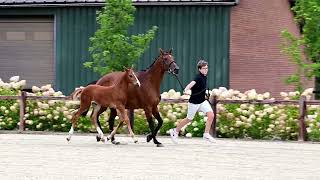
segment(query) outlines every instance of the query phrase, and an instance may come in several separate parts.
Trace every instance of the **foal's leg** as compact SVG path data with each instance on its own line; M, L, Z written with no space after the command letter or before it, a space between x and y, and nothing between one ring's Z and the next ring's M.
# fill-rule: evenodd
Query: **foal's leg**
M120 117L123 122L124 120L127 125L129 132L130 135L133 139L136 144L138 141L135 137L134 133L133 133L129 119L126 112L125 107L119 107Z
M158 123L158 124L153 133L153 140L156 145L157 143L158 148L159 147L163 145L156 139L156 136L163 123L163 121L161 117L158 109L156 105L155 107L153 107L152 113L155 118L157 119Z
M122 126L124 121L120 121L120 122L116 128L111 132L107 138L107 140L109 140L112 139L110 140L114 139L114 135L115 135L119 127L120 128ZM114 144L119 144L119 142L111 142Z
M80 108L73 116L71 120L72 125L69 131L69 135L66 139L68 140L66 141L70 141L71 140L71 136L72 136L74 132L74 128L76 127L76 124L78 120L82 113L86 111L88 108L89 107L83 105L81 106L80 107Z

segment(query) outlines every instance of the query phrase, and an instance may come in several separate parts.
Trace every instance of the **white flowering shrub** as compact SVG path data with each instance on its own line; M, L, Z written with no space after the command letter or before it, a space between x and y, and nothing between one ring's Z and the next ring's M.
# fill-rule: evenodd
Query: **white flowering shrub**
M268 105L240 104L218 104L217 108L218 112L217 119L217 131L218 137L246 138L261 139L273 139L292 140L296 140L298 136L298 130L299 124L298 120L299 112L298 106L292 105ZM259 95L255 90L250 90L243 93L232 89L228 90L225 88L220 88L218 89L214 89L210 92L212 96L214 95L218 96L218 99L235 100L273 100L268 92ZM318 112L319 106L308 106L308 115L312 120L307 119L306 123L309 137L312 140L320 140L319 131L319 119ZM301 95L304 95L309 99L311 99L313 89L306 89L302 94L298 92L280 93L284 100L288 100L299 99ZM194 127L186 130L193 135L201 135L202 131L199 134L199 128ZM205 117L201 116L196 120L200 126L204 126L205 120L200 120Z
M159 107L161 118L162 116L163 121L163 125L160 130L160 134L163 135L167 135L169 134L168 130L176 126L178 122L186 117L187 111L187 103L178 103L174 104L168 103L160 103ZM184 128L182 131L184 132ZM170 97L169 97L167 98L172 98Z
M19 101L15 100L0 100L0 129L6 130L10 130L15 129L19 120ZM20 91L20 89L24 87L25 83L25 80L19 81L19 77L15 75L15 77L10 78L10 82L8 83L3 82L1 78L0 81L0 95L19 95Z
M267 139L295 140L298 138L299 122L298 123L299 111L298 106L294 105L276 105L240 104L218 104L217 108L218 112L217 117L217 126L216 128L218 137L233 138ZM231 100L273 100L269 92L258 94L254 89L241 93L240 91L222 88L210 90L211 98L215 95L220 99ZM308 105L307 112L308 115L306 121L308 136L310 140L316 141L320 140L320 115L319 117L320 106L314 105ZM195 117L192 123L188 126L183 128L181 133L187 137L199 137L203 134L207 118L200 112ZM164 116L166 125L164 125L161 131L163 135L164 130L168 135L168 129L175 127L176 123L183 119L186 115L187 110L186 105L181 105L185 107L185 111L181 117L174 116L171 112L175 111L172 105L163 104L160 109L161 109ZM297 100L302 95L306 96L308 100L311 100L313 88L308 88L303 93L295 92L283 92L280 94L283 100ZM174 90L171 90L162 94L162 98L176 99L187 98L189 96L178 96Z
M26 130L51 131L68 131L71 125L70 120L79 102L68 101L50 100L33 100L27 99L26 111L25 116L25 124ZM19 124L19 100L0 100L0 129L7 130L17 129ZM21 91L24 87L26 85L26 81L24 80L19 81L19 76L15 76L10 79L10 83L5 83L0 78L0 95L20 95ZM46 86L39 87L33 86L32 89L33 93L27 93L28 96L63 96L62 92L55 92L51 85L44 85ZM77 130L81 132L88 132L92 130L91 122L88 117L90 116L90 111L86 117L81 117L77 126ZM105 127L104 118L101 118L102 120L101 124Z

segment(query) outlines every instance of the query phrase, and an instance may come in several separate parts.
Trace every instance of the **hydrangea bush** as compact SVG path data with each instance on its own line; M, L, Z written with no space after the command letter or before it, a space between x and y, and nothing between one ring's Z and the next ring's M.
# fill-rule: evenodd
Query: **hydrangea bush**
M233 138L268 139L291 140L297 140L299 126L298 122L299 110L297 105L269 105L247 104L218 104L217 126L216 128L218 137ZM26 130L41 131L56 131L67 132L71 125L70 120L79 105L79 101L45 100L32 100L28 99L27 104L25 117L26 126ZM187 109L187 103L160 103L159 106L161 116L164 122L162 127L159 132L162 135L168 135L168 130L176 126L177 123L186 117ZM10 130L17 129L19 124L19 100L0 100L0 129L5 130ZM242 93L236 90L222 88L210 90L211 98L215 95L218 99L243 100L273 100L269 93L258 94L254 89ZM307 131L309 139L315 141L320 141L320 125L319 106L315 105L309 105L306 119ZM200 112L195 117L192 123L182 129L181 134L187 137L198 137L202 136L207 118ZM5 83L0 78L0 95L19 95L21 90L26 84L26 80L19 80L18 75L11 78L9 83ZM149 128L143 110L135 110L135 124L134 129L136 134L145 134L149 133ZM55 90L49 85L45 85L41 87L32 86L32 93L27 93L28 96L65 96L60 92ZM76 131L81 132L95 132L95 128L92 126L89 118L92 110L90 109L86 116L79 119ZM311 99L313 88L308 88L303 93L295 92L283 92L279 95L285 100L297 100L302 95L306 96L308 100ZM188 99L189 95L181 95L181 93L172 89L161 94L161 98L174 99ZM100 121L105 132L108 132L108 124L106 121L109 117L109 110L100 116ZM118 133L127 133L127 129L125 125Z

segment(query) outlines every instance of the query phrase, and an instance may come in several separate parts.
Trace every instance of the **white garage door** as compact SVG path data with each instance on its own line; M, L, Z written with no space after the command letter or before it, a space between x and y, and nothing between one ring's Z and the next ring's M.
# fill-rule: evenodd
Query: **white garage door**
M53 84L55 79L54 65L53 46L54 35L53 32L54 27L53 22L53 18L47 17L24 17L0 16L0 78L4 81L8 81L10 77L18 75L23 79L27 80L27 89L34 85L39 86L47 84Z

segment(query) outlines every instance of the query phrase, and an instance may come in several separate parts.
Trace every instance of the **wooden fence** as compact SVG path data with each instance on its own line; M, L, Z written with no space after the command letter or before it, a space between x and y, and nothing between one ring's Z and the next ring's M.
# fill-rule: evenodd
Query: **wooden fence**
M305 96L301 96L300 100L219 100L216 96L210 101L215 115L213 121L211 130L211 134L216 137L216 126L217 104L271 104L275 105L276 104L299 105L299 131L298 140L303 141L307 141L307 134L305 120L307 109L307 105L320 105L320 100L311 100L307 101ZM63 97L41 96L27 96L27 93L24 91L22 91L20 96L0 96L0 100L3 99L7 100L10 99L16 99L20 100L20 118L19 131L25 131L25 119L24 119L26 104L26 99L43 100L71 100L70 96ZM165 103L185 103L189 101L185 99L162 99L161 101Z

